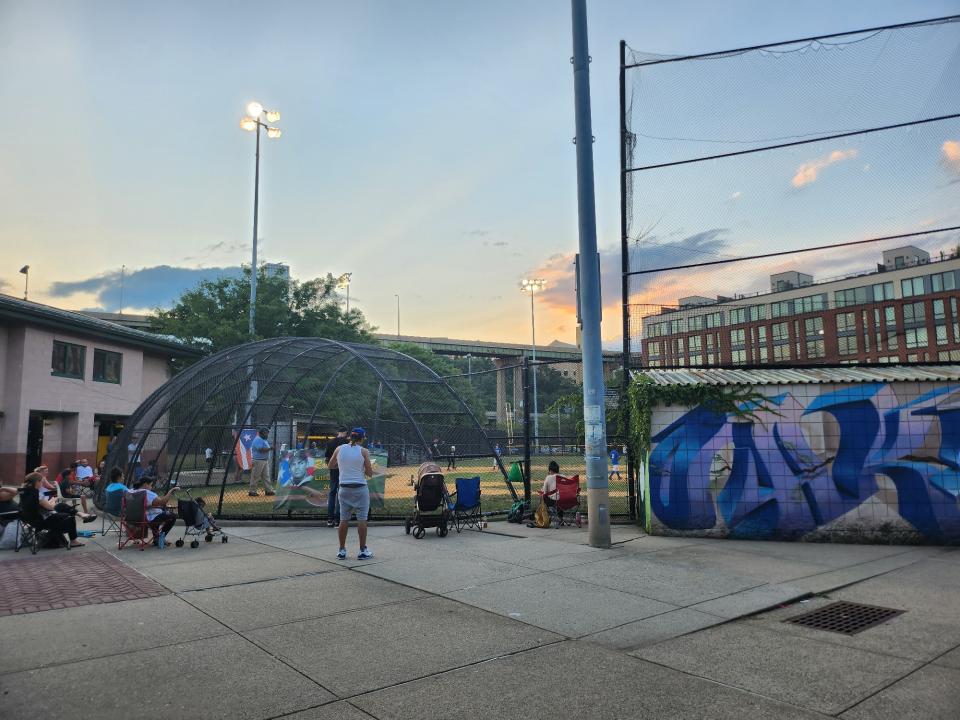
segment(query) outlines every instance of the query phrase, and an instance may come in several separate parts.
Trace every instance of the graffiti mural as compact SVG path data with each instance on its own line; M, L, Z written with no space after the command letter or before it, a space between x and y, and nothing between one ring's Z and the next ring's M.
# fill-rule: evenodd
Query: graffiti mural
M747 538L792 538L884 541L960 542L960 385L941 386L913 383L865 383L833 386L807 384L777 387L763 402L742 407L746 414L722 414L704 407L657 409L653 417L655 432L647 470L651 530Z

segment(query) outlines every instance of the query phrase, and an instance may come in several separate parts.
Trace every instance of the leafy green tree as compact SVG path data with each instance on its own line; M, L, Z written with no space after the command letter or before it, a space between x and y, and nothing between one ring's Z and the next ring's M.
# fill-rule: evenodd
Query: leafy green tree
M357 342L371 342L371 330L360 310L344 311L335 293L335 280L330 276L303 281L290 280L266 273L262 267L258 274L255 329L257 339L287 336L310 336ZM171 310L158 310L152 321L154 331L175 337L213 353L249 341L248 324L250 286L250 269L245 267L243 277L203 281L194 288L185 292Z

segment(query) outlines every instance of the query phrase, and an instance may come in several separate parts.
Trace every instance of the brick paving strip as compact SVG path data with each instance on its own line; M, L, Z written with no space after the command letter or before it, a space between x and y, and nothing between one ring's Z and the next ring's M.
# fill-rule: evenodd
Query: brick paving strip
M0 563L0 616L16 615L56 609L147 598L168 594L169 590L131 568L107 553L77 552L63 552L50 557Z

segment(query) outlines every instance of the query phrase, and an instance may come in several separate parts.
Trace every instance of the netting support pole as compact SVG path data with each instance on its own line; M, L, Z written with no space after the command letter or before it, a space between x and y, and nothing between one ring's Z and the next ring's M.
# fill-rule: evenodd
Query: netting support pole
M524 355L523 362L523 408L524 430L524 458L523 489L525 506L524 511L525 515L531 512L531 488L532 476L531 453L531 430L530 396L531 364L529 359Z
M623 346L620 411L625 439L629 439L631 419L627 392L630 384L630 362L632 347L629 296L629 245L627 215L627 145L625 64L626 56L626 43L622 39L619 44L620 69L619 74L620 144L620 198L622 297L622 324ZM637 517L637 497L633 453L628 451L626 455L627 467L627 480L629 504L629 518L634 521Z
M607 467L605 392L602 366L600 276L598 262L581 262L579 266L581 297L585 452L587 487L589 542L592 547L609 548L611 541L609 514L609 489ZM571 0L575 107L579 234L580 258L592 258L597 256L596 222L589 70L589 59L586 0Z

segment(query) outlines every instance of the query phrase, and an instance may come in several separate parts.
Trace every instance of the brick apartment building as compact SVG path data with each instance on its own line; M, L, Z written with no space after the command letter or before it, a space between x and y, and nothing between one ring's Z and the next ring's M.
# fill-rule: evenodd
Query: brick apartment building
M83 315L0 294L0 484L13 485L20 483L26 470L44 462L55 472L81 456L95 463L128 416L155 390L170 378L170 358L200 356L199 352L178 342Z
M770 292L751 296L707 298L698 296L679 298L678 308L667 308L643 320L642 365L648 367L747 366L815 364L934 362L960 360L960 256L956 252L935 259L919 248L908 246L885 251L876 271L818 283L809 275L795 271L772 275Z

